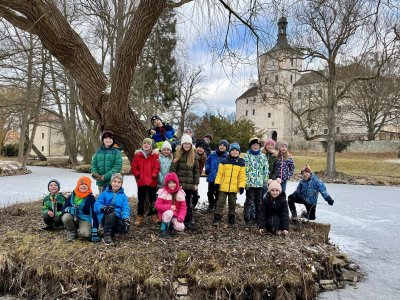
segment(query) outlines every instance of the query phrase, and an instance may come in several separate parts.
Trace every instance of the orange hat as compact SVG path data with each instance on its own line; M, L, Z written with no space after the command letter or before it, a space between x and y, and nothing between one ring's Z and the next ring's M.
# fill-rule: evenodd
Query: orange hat
M78 179L77 184L74 190L75 194L80 198L84 198L88 196L91 192L92 194L91 185L91 180L89 177L83 176ZM87 192L83 193L79 191L79 186L81 185L84 184L89 187Z

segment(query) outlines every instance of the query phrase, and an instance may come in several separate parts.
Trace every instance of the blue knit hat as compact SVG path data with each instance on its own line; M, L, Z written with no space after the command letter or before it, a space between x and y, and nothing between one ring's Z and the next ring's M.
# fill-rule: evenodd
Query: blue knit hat
M241 146L237 143L235 142L231 144L230 147L229 152L230 152L235 149L239 151L239 153L241 152L240 147Z
M60 182L59 181L55 179L51 179L48 183L48 191L49 189L50 182L51 183L53 182L56 183L58 187L58 192L60 189Z
M224 140L220 140L218 144L218 146L222 144L227 148L225 149L229 149L229 142L227 140L223 139Z

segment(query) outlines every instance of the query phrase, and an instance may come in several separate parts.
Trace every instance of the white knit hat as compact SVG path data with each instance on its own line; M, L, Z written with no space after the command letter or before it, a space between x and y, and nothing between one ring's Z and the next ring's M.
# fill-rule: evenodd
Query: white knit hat
M188 143L188 144L192 144L192 140L191 136L187 134L183 134L181 140L181 144Z
M272 189L276 189L280 191L278 192L282 192L282 188L279 182L275 180L269 179L268 182L268 191L269 193Z
M161 150L163 149L167 149L172 150L172 147L170 143L168 143L170 142L166 140L162 145Z

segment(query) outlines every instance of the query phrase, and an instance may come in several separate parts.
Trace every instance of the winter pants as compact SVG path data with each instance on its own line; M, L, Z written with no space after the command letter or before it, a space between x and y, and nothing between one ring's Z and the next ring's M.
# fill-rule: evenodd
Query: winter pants
M104 228L104 232L110 232L111 234L124 232L124 223L121 219L116 216L115 212L110 212L112 213L105 213L102 219L101 223Z
M310 204L305 201L302 197L297 194L299 193L292 193L288 198L288 204L290 211L296 211L295 203L304 204L306 208L309 220L315 220L316 218L316 204Z
M187 211L184 222L185 224L188 223L193 222L193 211L192 198L195 192L196 191L183 189L186 195L185 198L187 209Z
M98 185L97 188L98 186L99 194L100 194L105 190L106 186L107 185Z
M78 219L78 218L75 219L71 214L67 213L66 213L62 216L62 220L67 230L72 232L76 232L79 227L79 235L84 238L89 238L91 235L91 231L92 227L90 223L86 221Z
M47 213L45 214L43 214L43 219L45 224L48 225L54 225L58 227L61 226L63 226L63 222L61 216L50 217Z
M262 200L262 187L251 187L247 189L246 190L246 199L244 204L244 208L243 212L245 221L247 222L251 219L251 215L252 205L256 206L255 207L255 219L252 220L257 220L260 213L261 206Z
M200 197L198 193L198 190L194 191L193 192L192 201L192 205L193 209L195 208L197 204Z
M281 183L282 192L286 192L287 180L283 181Z
M145 213L149 214L147 215L152 215L156 214L156 211L154 207L154 204L156 200L157 195L156 194L156 187L146 186L139 186L138 189L138 198L137 215L140 216L144 216ZM146 197L146 196L148 196L150 206L145 209Z
M162 216L162 222L167 223L171 223L174 229L178 231L184 231L185 227L184 223L183 222L179 222L175 216L174 218L173 212L172 210L168 210L164 212Z
M219 190L217 190L216 191L214 182L209 182L208 185L208 190L207 195L208 199L209 207L210 208L212 209L216 207L216 202L219 196Z
M237 195L237 193L229 192L219 192L219 195L216 207L215 213L222 215L225 207L226 201L226 197L228 197L228 213L229 215L233 215L235 214Z

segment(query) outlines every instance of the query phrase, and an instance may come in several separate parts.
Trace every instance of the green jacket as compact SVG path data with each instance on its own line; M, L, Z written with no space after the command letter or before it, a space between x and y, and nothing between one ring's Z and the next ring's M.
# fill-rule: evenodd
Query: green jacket
M55 216L61 216L62 214L62 208L66 200L66 199L62 193L59 193L54 196L50 194L49 194L43 199L42 206L42 213L46 215L49 210L53 212L54 212Z
M111 177L113 173L120 173L122 168L122 157L120 149L112 146L110 148L106 148L103 144L96 152L93 156L91 166L92 177L96 180L96 185L101 186L109 185ZM97 175L104 176L104 181L97 180Z
M184 153L180 159L175 164L174 160L171 164L170 168L170 172L172 172L176 173L179 179L179 182L182 187L182 189L187 190L194 190L194 185L198 185L200 177L199 172L199 163L197 157L196 158L193 166L191 166L191 167L186 164L187 160L187 153Z

